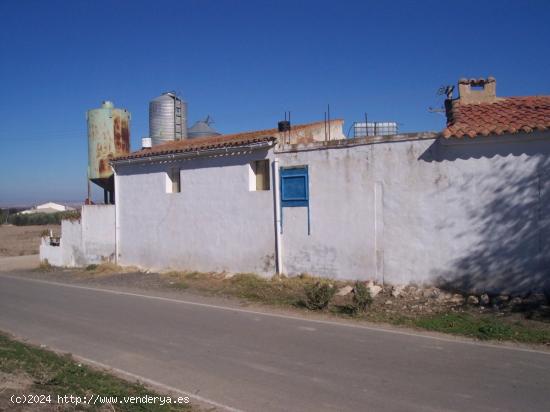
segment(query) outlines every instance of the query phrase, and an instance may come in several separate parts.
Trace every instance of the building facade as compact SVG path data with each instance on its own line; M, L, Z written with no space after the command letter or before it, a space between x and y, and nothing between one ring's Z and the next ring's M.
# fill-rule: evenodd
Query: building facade
M341 121L297 126L288 131L269 130L179 142L139 151L113 160L117 198L115 209L115 257L119 264L159 270L194 270L208 272L251 272L269 276L279 273L290 275L305 273L333 278L371 280L392 284L442 284L469 291L520 291L550 288L550 97L497 98L491 78L460 81L461 97L447 102L448 127L441 133L423 133L344 139Z

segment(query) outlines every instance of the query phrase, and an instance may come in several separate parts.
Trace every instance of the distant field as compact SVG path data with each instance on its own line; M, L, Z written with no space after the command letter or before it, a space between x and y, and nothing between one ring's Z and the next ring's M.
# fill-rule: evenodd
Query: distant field
M4 225L0 225L0 256L17 256L39 254L40 237L43 232L50 229L58 236L60 233L60 225L19 226Z

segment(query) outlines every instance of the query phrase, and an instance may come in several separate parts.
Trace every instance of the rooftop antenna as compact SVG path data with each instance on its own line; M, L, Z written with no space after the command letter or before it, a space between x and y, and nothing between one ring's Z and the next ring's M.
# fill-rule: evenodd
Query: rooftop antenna
M291 112L285 110L284 113L284 127L282 124L283 122L279 122L279 131L282 135L282 143L283 145L287 144L287 138L288 140L288 144L290 144L291 140Z
M443 85L437 90L436 95L437 96L445 96L446 100L452 100L454 89L454 85ZM446 111L444 107L434 108L430 106L429 108L428 106L428 112L432 113L436 113L441 115L445 115Z
M292 126L291 119L291 113L292 112L288 111L288 120L289 124L288 133L288 144L292 143L291 142L291 130Z
M454 85L449 85L445 86L441 86L438 90L436 94L439 96L441 95L445 95L447 99L452 99L452 97L454 90Z
M350 138L351 132L351 131L354 127L355 123L352 123L349 127L347 132L346 135L347 138Z
M328 139L330 142L331 138L330 121L330 104L327 104L327 117L328 125L327 123L328 129Z
M431 106L427 109L429 113L434 113L442 115L446 112L444 108L434 108Z
M324 115L324 129L325 137L325 141L327 141L327 113L325 110Z

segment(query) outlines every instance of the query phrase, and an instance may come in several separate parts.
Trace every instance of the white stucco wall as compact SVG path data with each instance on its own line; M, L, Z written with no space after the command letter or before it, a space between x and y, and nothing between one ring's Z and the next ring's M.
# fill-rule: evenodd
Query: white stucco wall
M308 272L337 278L370 279L396 284L409 283L429 283L445 280L457 288L488 290L516 290L550 285L550 142L547 135L524 135L444 141L431 139L381 143L351 147L278 154L282 166L309 165L311 234L307 236L307 217L305 208L285 208L283 238L285 271L290 274Z
M82 240L83 250L87 260L87 264L94 263L99 263L105 261L115 261L115 205L84 205L81 212Z
M249 191L250 162L267 157L267 151L258 151L247 154L204 158L151 165L120 166L116 176L119 237L119 263L157 269L185 269L203 271L251 272L268 275L273 274L275 265L274 248L273 191ZM181 193L166 193L167 171L173 167L181 167Z
M55 266L78 267L109 261L114 261L115 255L115 205L86 205L82 207L80 220L63 220L62 222L60 246L51 246L47 240L43 238L40 248L40 258L42 262L46 260L51 264Z
M49 264L53 266L64 266L62 251L60 246L54 246L50 245L49 237L42 237L39 249L40 262Z
M442 141L434 138L424 139L349 141L344 145L316 143L284 150L205 158L174 162L117 165L119 263L157 269L183 269L205 271L252 272L268 275L275 274L275 242L273 190L262 192L249 191L249 161L277 156L282 167L305 165L309 166L311 234L307 233L307 208L284 208L282 244L284 272L291 275L305 272L334 278L353 279L374 279L392 284L447 282L458 288L486 290L517 290L548 286L550 246L550 135L534 134ZM175 166L181 167L181 193L166 193L166 171Z

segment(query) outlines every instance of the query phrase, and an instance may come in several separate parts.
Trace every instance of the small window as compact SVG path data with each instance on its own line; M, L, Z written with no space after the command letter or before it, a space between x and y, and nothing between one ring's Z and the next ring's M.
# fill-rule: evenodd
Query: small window
M268 159L261 160L255 161L250 164L250 191L265 191L270 190L270 163Z
M168 171L167 176L167 181L166 192L169 193L177 193L181 192L180 168L172 168Z

